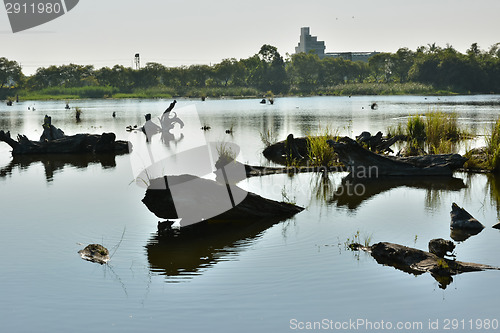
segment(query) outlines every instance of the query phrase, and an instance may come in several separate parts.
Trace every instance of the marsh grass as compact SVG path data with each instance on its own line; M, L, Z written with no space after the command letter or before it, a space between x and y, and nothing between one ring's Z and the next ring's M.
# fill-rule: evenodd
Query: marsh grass
M285 185L284 185L281 191L282 199L283 202L288 204L295 205L296 205L296 198L294 195L293 197L289 194L287 189Z
M347 238L347 239L344 243L344 249L347 250L357 251L360 250L360 245L363 247L368 248L370 245L372 239L372 235L365 235L361 236L361 234L359 230L357 230L355 234L351 237ZM357 257L359 261L359 256L357 256Z
M337 159L333 149L327 142L327 140L332 140L337 141L339 137L338 131L332 131L328 126L318 135L307 135L308 147L308 155L310 162L312 166L321 166L328 167L333 166L337 164Z
M264 132L260 132L260 137L263 144L267 147L268 147L278 142L278 133L271 128Z
M321 88L321 91L316 91L315 93L326 95L344 96L357 95L434 95L448 95L452 93L448 91L438 91L431 85L425 84L408 82L410 83L355 83L339 84L334 86ZM302 93L299 88L292 88L291 93L298 95Z
M492 126L488 135L486 135L486 151L487 163L490 169L496 171L500 170L500 116Z
M417 114L418 115L410 116L408 119L406 126L406 135L412 140L422 141L425 140L426 136L426 125L424 120L421 116Z
M75 117L77 122L78 122L82 119L80 118L81 116L82 111L80 107L75 107Z
M397 135L402 135L406 137L408 147L415 148L417 144L421 148L427 149L430 154L442 154L451 153L456 150L456 143L465 139L472 138L474 134L458 126L458 117L456 113L447 113L437 110L427 111L424 116L418 114L409 116L405 125L400 123L396 126L392 126L387 128L388 137L393 137Z
M221 162L222 164L220 165L225 165L232 162L236 159L237 155L226 142L221 142L216 148L216 150L218 154L218 160L216 163L216 168Z

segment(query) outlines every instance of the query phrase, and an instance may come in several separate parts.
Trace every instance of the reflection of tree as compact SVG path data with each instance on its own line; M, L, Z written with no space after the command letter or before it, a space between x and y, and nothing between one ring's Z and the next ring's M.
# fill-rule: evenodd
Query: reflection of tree
M12 174L12 171L16 168L23 169L27 169L33 164L40 162L43 164L45 171L46 179L47 183L53 181L53 176L56 171L62 169L66 166L70 166L78 168L86 168L91 164L95 164L100 163L103 168L114 168L116 165L114 154L61 154L49 155L45 154L43 155L15 155L8 165L0 169L0 178L5 177Z

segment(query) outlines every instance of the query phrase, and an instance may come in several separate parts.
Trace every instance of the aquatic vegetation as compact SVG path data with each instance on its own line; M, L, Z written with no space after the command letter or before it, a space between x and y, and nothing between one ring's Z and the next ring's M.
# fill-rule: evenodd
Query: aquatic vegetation
M344 247L347 251L347 249L354 250L358 250L360 245L364 247L369 247L372 239L372 235L364 235L363 237L363 241L361 238L361 234L359 230L357 230L355 234L351 237L347 238L347 239L344 243Z
M288 204L295 205L296 205L296 198L294 195L292 198L290 194L289 194L287 189L285 185L284 185L281 191L282 199L282 201Z
M233 150L230 145L229 145L225 142L221 142L216 148L216 150L219 156L218 161L220 161L224 164L226 164L235 160L237 156L237 153L233 151Z
M423 118L420 115L416 114L418 115L410 116L408 119L406 127L406 134L409 138L409 141L414 139L418 141L423 141L426 137L426 125Z
M77 121L77 122L81 120L80 118L81 116L82 111L80 107L75 107L75 117Z
M267 147L268 147L278 142L278 133L271 128L264 132L260 132L260 137L263 144Z
M332 140L336 141L338 138L338 132L332 132L327 126L324 131L318 135L307 135L308 143L308 155L310 162L312 166L322 166L326 167L333 166L338 164L337 159L332 147L327 143L327 140Z
M426 149L431 154L441 154L452 153L456 148L456 143L464 139L473 137L473 134L466 130L462 129L458 126L458 117L456 113L447 113L437 110L426 112L424 116L418 114L409 116L405 126L401 123L395 126L391 126L387 128L388 137L393 137L397 135L401 135L406 137L407 145L409 148L414 150L418 147L422 149Z
M495 123L486 131L485 138L486 146L482 148L475 148L467 151L464 156L469 160L464 164L464 168L483 170L499 172L500 168L500 116Z
M496 171L500 169L500 118L498 118L496 122L492 126L488 135L486 135L486 149L487 163L490 170L494 170Z

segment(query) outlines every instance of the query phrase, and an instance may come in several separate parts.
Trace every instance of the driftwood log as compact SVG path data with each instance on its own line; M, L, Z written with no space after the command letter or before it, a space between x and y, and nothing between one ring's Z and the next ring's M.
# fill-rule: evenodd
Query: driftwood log
M451 220L450 225L451 232L450 233L450 237L456 241L464 241L470 237L478 234L484 229L484 225L476 219L469 213L464 209L460 207L455 203L452 203L452 209L450 213Z
M488 270L498 270L499 268L481 264L462 262L441 257L435 254L417 249L408 247L402 245L386 242L381 242L368 247L364 247L360 245L356 247L352 246L353 249L361 249L371 253L372 257L379 263L385 265L390 266L408 273L419 275L428 272L440 283L440 287L444 289L448 285L452 282L452 276L460 273Z
M129 143L125 141L116 141L116 136L114 133L92 134L78 134L71 136L66 136L62 130L52 125L51 117L47 115L44 117L43 132L39 141L31 141L24 135L18 135L16 140L12 139L10 133L0 130L0 141L5 142L12 147L12 155L43 154L55 154L110 153L120 154L129 152Z
M31 141L24 135L18 135L17 140L12 139L9 132L0 131L0 141L4 141L12 147L12 155L33 154L59 154L92 153L117 153L115 154L127 153L129 149L129 144L125 141L115 141L116 137L114 133L103 133L102 135L94 134L78 134L71 136L65 136L62 138L49 141Z
M150 211L160 218L173 219L182 218L181 226L198 225L202 222L207 223L214 221L255 221L268 218L288 218L300 212L304 209L292 204L270 200L249 192L245 191L234 185L230 185L189 175L182 175L178 176L168 176L167 182L162 178L151 180L150 184L142 201ZM228 187L235 202L232 206L228 204Z
M358 178L376 178L380 176L451 176L454 170L462 167L466 159L458 154L432 155L402 158L382 156L365 149L355 141L347 137L345 137L336 142L332 140L327 140L328 144L332 147L339 157L340 161L348 167L351 171L351 176Z
M266 158L274 162L279 164L286 165L290 158L300 160L307 156L308 156L308 147L309 143L307 138L303 137L295 138L293 134L289 134L286 140L278 142L269 146L264 149L263 154Z
M370 132L364 131L358 136L356 136L356 140L358 143L366 145L371 151L376 152L383 153L385 152L392 153L393 151L390 147L395 143L402 140L406 140L406 136L402 135L398 135L390 138L384 138L382 132L378 131L376 135L372 136Z

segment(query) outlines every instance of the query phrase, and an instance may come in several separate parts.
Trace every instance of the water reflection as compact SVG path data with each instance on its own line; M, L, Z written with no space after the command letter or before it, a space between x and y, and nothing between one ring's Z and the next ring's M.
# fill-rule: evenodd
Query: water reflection
M500 216L500 177L494 174L488 174L487 177L487 185L490 193L491 203L496 205L497 215L498 216Z
M454 240L458 242L462 242L466 240L472 236L479 234L483 229L450 229L450 237Z
M191 278L195 275L201 274L203 270L210 267L223 260L230 260L231 256L242 251L257 240L268 228L284 220L285 219L263 219L255 221L240 221L220 222L212 221L205 223L200 223L191 228L187 227L180 230L173 230L169 234L154 235L146 246L147 257L152 271L171 277Z
M10 176L15 168L22 170L28 169L33 164L41 162L40 163L44 165L46 181L51 182L56 171L61 170L68 166L80 169L86 168L92 164L101 164L103 169L113 168L116 167L115 154L45 154L43 155L15 155L8 165L0 168L0 178Z
M466 187L462 179L453 177L438 177L440 176L426 177L421 176L413 177L392 177L357 179L348 176L343 178L341 183L335 191L328 201L337 205L337 207L346 207L351 210L356 210L365 201L379 194L398 187L405 187L419 189L424 189L428 191L426 197L429 198L428 204L432 207L437 207L437 201L432 199L440 196L432 194L441 191L459 191Z

